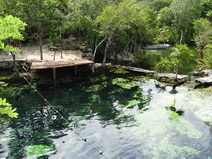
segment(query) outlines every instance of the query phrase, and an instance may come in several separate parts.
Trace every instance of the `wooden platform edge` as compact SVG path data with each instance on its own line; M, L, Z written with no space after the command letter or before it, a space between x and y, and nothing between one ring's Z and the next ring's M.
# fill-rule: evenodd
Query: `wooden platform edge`
M74 60L62 60L58 61L52 60L40 60L32 61L32 63L30 69L30 70L45 69L50 69L57 68L68 67L82 65L94 64L94 62L87 59L76 59Z

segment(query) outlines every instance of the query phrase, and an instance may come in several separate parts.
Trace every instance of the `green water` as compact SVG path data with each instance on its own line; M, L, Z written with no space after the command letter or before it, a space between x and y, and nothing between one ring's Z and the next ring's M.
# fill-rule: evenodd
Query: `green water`
M168 58L171 52L171 50L169 49L159 49L157 50L145 50L145 53L137 53L139 54L137 60L136 58L134 66L143 68L151 70L154 70L156 65L160 60L161 57L166 58L164 57ZM190 72L194 71L196 68L197 63L198 55L197 49L193 47L190 47L190 49L192 53L192 57L188 59L184 58L182 58L179 70L180 75L181 74L187 74ZM171 69L167 69L167 72L173 72L173 68L169 68Z
M13 107L16 107L20 118L14 119L2 128L0 132L0 158L37 158L35 157L55 159L61 158L68 159L94 159L105 158L87 143L82 140L81 137L86 137L87 141L103 152L106 157L112 159L133 159L148 158L163 159L188 158L207 159L212 158L212 107L211 103L212 95L212 88L195 90L184 87L177 87L178 94L170 94L171 87L167 86L166 87L154 80L137 74L133 74L114 69L112 70L101 70L95 74L80 78L76 81L57 85L57 90L53 89L51 85L39 85L33 84L33 86L23 85L16 85L0 86L0 97L7 98L7 101L11 103ZM70 128L65 120L50 107L44 101L32 88L36 88L61 114L66 119L75 126Z

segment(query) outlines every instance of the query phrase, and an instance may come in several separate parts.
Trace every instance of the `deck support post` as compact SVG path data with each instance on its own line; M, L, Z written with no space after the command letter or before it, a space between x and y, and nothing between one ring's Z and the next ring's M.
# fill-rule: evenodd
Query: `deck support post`
M95 73L95 64L91 64L92 73Z
M56 86L56 68L53 68L53 82L55 88Z
M75 76L77 76L77 64L75 67Z

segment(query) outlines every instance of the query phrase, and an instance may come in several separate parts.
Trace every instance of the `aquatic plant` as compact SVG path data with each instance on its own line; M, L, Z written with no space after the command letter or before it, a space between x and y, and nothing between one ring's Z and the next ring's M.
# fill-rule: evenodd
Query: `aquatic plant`
M92 94L90 98L92 102L96 102L97 100L98 98L99 100L100 96L95 94Z
M167 158L171 159L180 158L184 159L188 158L189 155L199 155L200 152L197 150L193 148L186 146L177 146L173 144L170 142L171 138L172 137L168 136L167 137L162 139L161 141L157 142L151 142L151 140L146 144L149 146L150 150L143 150L143 153L146 155L152 155L152 159ZM179 157L180 156L182 157Z
M93 83L101 81L100 82L107 80L107 77L103 75L100 75L97 77L90 78L90 81Z
M168 113L169 114L171 119L177 120L181 117L178 115L179 114L173 111L169 110Z
M124 114L120 114L118 115L117 115L115 119L117 119L118 120L123 118L127 116Z
M190 155L198 155L199 151L191 147L178 145L175 141L176 137L177 134L184 135L185 135L190 138L193 139L201 138L203 134L198 130L194 127L194 125L187 120L181 117L175 112L170 110L162 109L158 109L156 110L146 111L146 112L136 115L135 116L135 121L136 125L135 126L130 128L130 131L138 137L138 138L143 140L148 139L148 142L145 144L148 145L148 149L143 151L144 155L145 154L151 155L155 159L163 157L161 155L167 156L169 158L176 158L180 156L182 156L186 158ZM160 138L157 137L160 136ZM176 119L174 120L171 119Z
M127 71L123 68L111 68L110 72L112 72L118 74L127 74L131 72Z
M120 78L116 78L112 80L112 84L115 85L117 85L124 89L130 89L139 85L138 84L136 81L131 81L128 79Z
M141 103L141 101L136 99L131 99L133 100L128 101L127 105L125 106L126 108L130 108L136 105Z
M207 68L212 69L212 58L211 54L212 50L212 44L209 44L205 46L203 51L204 55L203 59L199 59L198 62L198 68L203 69Z
M56 151L53 147L45 145L41 145L43 144L39 145L31 145L27 147L26 146L26 151L25 153L28 158L36 158L48 155L51 155L55 153Z
M97 85L92 85L86 88L85 92L95 92L100 90L104 88L99 84L95 84Z

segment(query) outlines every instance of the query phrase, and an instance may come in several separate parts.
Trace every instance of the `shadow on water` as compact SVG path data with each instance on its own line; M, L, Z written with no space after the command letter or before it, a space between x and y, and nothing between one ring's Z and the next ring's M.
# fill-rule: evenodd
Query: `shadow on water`
M36 158L36 157L53 159L62 158L89 158L87 159L99 158L102 156L85 142L81 140L77 134L79 134L93 144L109 158L174 158L207 158L212 157L211 151L212 147L211 124L212 120L211 103L212 89L196 90L189 90L184 87L178 87L178 94L170 94L171 87L159 87L154 80L122 70L111 69L113 70L101 70L98 74L87 76L79 76L78 82L58 83L56 91L49 85L33 85L68 121L75 126L72 128L68 127L68 123L40 98L32 88L27 85L0 87L0 96L8 98L7 100L16 108L19 115L18 119L13 119L8 125L8 129L1 131L0 138L1 142L0 151L0 158Z

